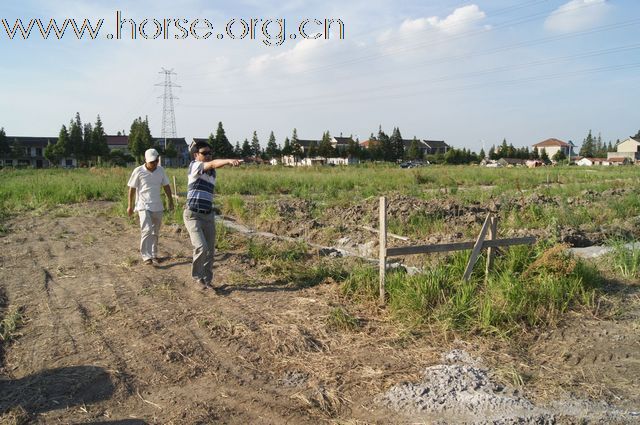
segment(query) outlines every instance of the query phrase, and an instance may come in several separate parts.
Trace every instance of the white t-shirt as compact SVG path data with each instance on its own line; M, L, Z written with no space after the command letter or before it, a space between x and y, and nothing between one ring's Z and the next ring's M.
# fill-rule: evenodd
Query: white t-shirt
M135 211L141 211L146 210L154 212L163 211L163 205L161 197L161 188L169 184L169 180L163 168L159 166L152 172L146 169L144 164L134 169L127 185L132 188L136 188L136 198Z

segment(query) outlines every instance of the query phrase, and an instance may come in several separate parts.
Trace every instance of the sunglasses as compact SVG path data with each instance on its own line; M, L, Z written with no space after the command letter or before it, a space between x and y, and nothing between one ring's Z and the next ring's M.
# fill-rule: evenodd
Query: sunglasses
M198 153L204 156L208 156L212 155L212 152L210 151L199 151Z

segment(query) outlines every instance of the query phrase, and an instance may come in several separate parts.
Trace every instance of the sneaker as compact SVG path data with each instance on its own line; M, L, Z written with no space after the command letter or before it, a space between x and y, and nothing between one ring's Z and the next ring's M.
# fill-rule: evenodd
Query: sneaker
M144 260L143 263L143 264L148 265L152 265L153 263L152 259L146 259L148 260Z
M152 262L155 265L159 265L162 261L162 260L158 258L154 258L153 257Z

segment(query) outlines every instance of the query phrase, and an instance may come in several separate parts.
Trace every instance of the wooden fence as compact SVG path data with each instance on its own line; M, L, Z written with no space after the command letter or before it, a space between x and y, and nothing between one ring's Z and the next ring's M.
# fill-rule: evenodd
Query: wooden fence
M533 244L537 241L535 237L529 237L497 239L497 228L498 218L491 213L487 215L479 235L475 241L441 244L387 248L387 230L386 211L387 203L385 197L381 197L379 211L379 286L380 304L384 305L386 301L385 278L388 257L430 253L458 251L471 249L472 253L463 276L464 281L468 280L483 248L488 248L485 273L489 274L496 248L525 244Z

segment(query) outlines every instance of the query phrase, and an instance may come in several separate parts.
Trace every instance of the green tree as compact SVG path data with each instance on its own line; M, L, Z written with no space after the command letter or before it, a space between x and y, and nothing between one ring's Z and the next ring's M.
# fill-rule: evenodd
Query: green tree
M406 155L408 159L413 160L419 159L421 156L419 142L415 136L414 136L413 140L412 140Z
M77 159L77 160L81 160L85 158L85 154L83 134L83 128L79 113L77 112L74 119L70 121L69 132L69 137L70 155Z
M486 154L484 150L484 148L483 147L480 151L480 152L478 156L480 161L484 160L486 158Z
M275 158L279 156L279 151L273 131L271 131L268 141L266 149L266 154L267 154L269 158Z
M243 157L242 152L242 150L238 141L236 141L236 143L234 147L234 157L237 158L241 158Z
M584 140L583 143L579 152L580 155L584 157L590 158L594 157L595 145L595 141L592 135L592 133L590 129L588 135Z
M639 129L635 136L632 137L636 138L640 138L640 131Z
M540 154L540 159L546 164L550 163L550 160L545 148L543 148Z
M243 158L248 158L252 156L252 149L248 139L245 138L245 139L242 145L241 154Z
M106 136L100 116L99 114L93 127L91 140L92 146L91 151L93 156L97 157L99 162L102 160L108 159L109 155L109 149Z
M293 153L293 149L291 145L290 141L288 137L286 137L284 141L283 147L282 150L282 155L285 156L292 155Z
M53 164L59 165L60 159L70 156L71 151L69 141L69 133L65 125L63 125L60 130L57 142L49 148L48 157L45 151L45 157Z
M153 146L153 139L149 128L147 116L143 121L139 116L132 124L130 130L128 141L128 148L131 153L138 162L143 162L144 152Z
M213 158L228 158L233 157L233 147L226 136L225 130L224 130L222 122L219 122L218 125L215 138L213 141L212 148Z
M44 157L53 165L55 165L59 163L59 157L57 157L55 148L55 144L49 142L45 148L44 151Z
M109 158L111 164L117 166L125 167L128 163L137 161L135 158L119 149L115 149L110 153Z
M355 141L351 140L350 142L349 140L348 146L346 151L347 155L347 157L352 158L350 157L362 159L362 151L358 142L359 141Z
M295 127L293 130L291 141L292 155L293 155L297 157L302 157L303 152L297 135L297 130Z
M496 153L497 154L497 158L495 159L503 158L507 158L508 156L509 150L509 146L507 143L506 138L504 138L502 143L499 147Z
M566 155L562 149L560 149L553 155L552 159L556 162L561 162L567 159Z
M382 156L383 161L391 161L389 162L395 161L395 147L391 143L389 136L382 130L380 125L379 128L377 139L380 145Z
M172 141L167 141L166 146L164 150L164 155L168 158L177 158L178 154L177 150L174 145Z
M335 150L331 144L331 137L329 131L323 132L322 138L318 147L318 155L325 158L330 158L336 156Z
M392 159L394 161L400 160L404 158L404 142L402 136L398 127L394 127L391 137L389 139L390 146L393 152Z
M9 141L6 135L4 127L0 128L0 157L5 158L11 153L11 147L9 143Z
M444 155L444 162L447 164L461 164L465 162L466 150L460 150L453 148L447 151Z
M320 156L318 143L314 140L312 140L307 148L306 153L306 157L309 158L314 158L318 156Z
M256 157L260 156L261 152L261 147L260 145L258 136L256 131L254 129L252 137L251 146L252 155Z
M81 156L85 159L90 159L95 156L93 152L93 144L92 140L93 134L93 128L91 123L85 123L83 126L83 139Z

